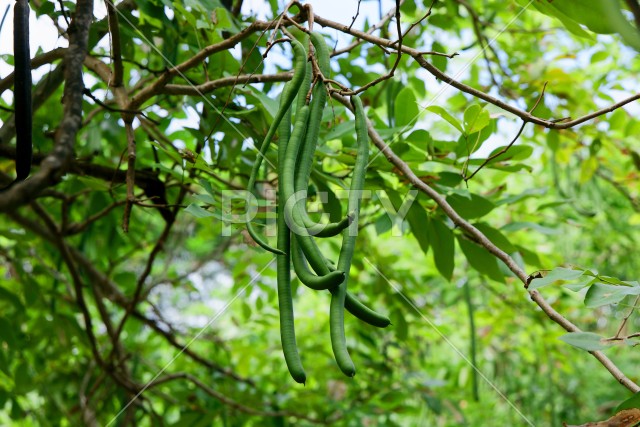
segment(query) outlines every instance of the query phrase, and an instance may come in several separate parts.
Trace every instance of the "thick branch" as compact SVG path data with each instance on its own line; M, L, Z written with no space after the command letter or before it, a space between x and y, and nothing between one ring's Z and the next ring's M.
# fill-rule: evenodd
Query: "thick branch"
M111 82L111 86L118 87L122 85L123 81L123 65L121 51L121 43L120 30L118 16L113 0L105 0L105 5L107 10L109 27L109 31L111 36L111 46L113 65L114 65L113 78Z
M162 88L176 75L182 75L186 71L201 64L208 57L216 53L230 49L254 33L260 31L265 31L275 27L276 22L268 22L256 21L240 32L219 43L208 46L187 60L180 64L167 69L155 82L149 85L134 96L128 109L137 109L145 102L152 97L159 93Z
M93 15L93 0L78 0L76 7L76 11L70 32L69 47L65 56L65 72L64 111L63 118L56 133L54 150L43 162L39 171L27 180L16 184L8 190L0 194L0 212L11 210L30 201L45 188L58 182L72 159L76 136L82 122L82 108L84 84L82 77L83 60L86 55L89 29Z
M31 60L31 69L33 70L38 68L43 65L52 63L57 60L63 58L66 53L67 48L57 48L51 51L46 52L35 57ZM14 83L15 77L14 71L9 74L9 75L0 81L0 95L6 90L12 87Z

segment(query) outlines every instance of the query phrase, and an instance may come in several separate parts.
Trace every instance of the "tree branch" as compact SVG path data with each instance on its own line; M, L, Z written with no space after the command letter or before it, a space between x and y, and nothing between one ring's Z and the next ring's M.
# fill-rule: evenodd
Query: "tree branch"
M167 84L159 93L171 95L181 95L200 96L223 87L233 86L237 84L257 83L278 82L284 82L289 81L294 73L288 72L276 74L258 74L242 75L230 77L225 77L207 82L199 85L187 85Z
M409 47L405 45L401 47L402 52L406 53L413 57L418 64L438 79L466 93L483 100L496 106L521 118L523 121L533 123L551 129L565 129L573 127L597 117L613 111L629 103L640 99L640 93L630 96L622 101L607 107L588 114L573 120L561 121L548 120L537 117L526 111L510 105L505 102L479 90L458 81L447 75L431 64L423 57L424 53L414 48ZM349 30L348 26L315 15L314 19L316 23L322 26L332 28L377 45L390 49L394 49L395 42L369 34L359 30L353 29Z
M111 57L113 61L114 68L113 73L113 78L111 82L111 86L116 87L122 86L123 80L123 65L121 51L121 43L119 22L118 17L118 13L112 0L104 0L107 11L107 17L109 26L109 30L111 38Z
M57 48L47 52L43 53L31 59L31 69L34 70L44 65L53 63L53 62L62 58L66 55L67 48ZM0 96L6 90L11 88L14 85L15 75L13 71L3 79L0 80Z
M369 119L367 119L368 133L374 144L395 167L395 173L407 180L414 186L433 200L454 223L458 227L470 236L478 244L504 263L527 288L528 275L510 256L499 248L479 230L459 215L446 200L446 198L420 179L405 162L392 151L377 132ZM529 291L530 297L550 319L569 332L580 332L579 328L555 310L537 290ZM634 393L640 391L640 387L630 379L603 353L599 351L592 351L591 354L624 386ZM331 95L351 111L352 106L346 98L334 93Z
M58 182L66 170L72 159L76 136L82 122L82 106L84 85L82 77L83 62L87 52L87 48L89 29L93 15L93 0L78 0L74 17L70 31L69 47L65 56L65 71L64 112L62 120L55 136L55 146L53 151L43 162L39 171L34 174L30 179L16 184L6 191L0 193L0 212L11 210L30 201L45 188Z

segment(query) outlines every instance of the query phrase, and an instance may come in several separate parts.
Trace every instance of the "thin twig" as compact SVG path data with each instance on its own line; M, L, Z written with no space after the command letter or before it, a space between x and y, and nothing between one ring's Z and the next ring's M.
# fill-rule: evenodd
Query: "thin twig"
M359 15L360 11L361 0L358 0L357 4L357 8L356 13L352 18L351 24L350 24L348 28L350 31Z
M594 174L604 180L610 184L624 197L629 201L634 210L640 212L640 200L632 195L622 183L615 180L607 174L600 169L598 169Z
M500 85L495 76L491 67L492 63L488 55L488 51L492 53L495 59L495 63L499 66L504 75L508 75L508 73L501 65L499 57L496 52L491 43L482 31L480 27L481 21L478 14L466 0L455 0L466 9L471 17L472 25L484 60L491 79L494 85L500 89Z
M460 82L441 71L426 60L420 50L406 46L402 46L402 52L412 56L419 65L439 80L454 87L463 92L483 100L519 117L524 120L551 129L567 129L578 125L622 107L625 105L640 99L640 93L632 95L621 101L573 120L563 119L559 121L543 119L535 116L526 111L510 105L505 102L486 93ZM354 29L348 30L348 26L315 15L315 22L320 25L338 30L356 37L368 42L385 47L393 48L393 41L372 35L372 34Z
M463 171L463 178L466 183L473 178L480 170L493 160L502 155L506 153L513 145L518 139L522 133L527 123L525 120L522 124L516 135L509 144L499 151L499 152L492 155L485 160L470 176L466 177ZM530 115L535 110L544 96L545 90L548 82L545 82L542 89L541 93L536 100L533 107L529 111Z
M623 336L619 336L617 333L616 336L610 338L606 338L605 341L622 341L634 338L636 338L640 337L640 332L636 332L629 335Z
M470 176L465 176L465 172L463 172L463 178L465 182L467 182L472 179L475 175L489 163L493 160L502 155L506 153L513 145L518 139L522 133L527 123L523 122L521 126L515 136L510 143L498 152L492 155L485 160Z
M633 313L637 307L639 302L640 302L640 295L636 296L635 300L632 306L627 314L623 319L614 337L614 339L615 339L619 338L622 331L626 325L630 317Z
M140 115L158 125L160 124L158 121L150 117L141 110L134 110L118 108L112 107L104 102L95 97L87 87L83 93L95 102L101 107L109 111L116 112L127 115Z
M431 4L428 9L428 10L419 20L412 23L405 31L403 35L403 37L404 37L410 33L413 29L419 25L427 18L432 14L432 10L434 6L438 0L432 0ZM398 44L399 40L399 39L394 42L394 45Z
M50 51L38 55L31 59L31 69L34 70L44 65L53 63L55 61L64 58L68 48L57 48ZM0 95L6 90L10 89L13 85L15 80L15 75L14 70L4 78L0 80Z
M396 28L399 39L393 44L397 44L397 57L392 67L387 74L377 78L354 91L341 91L341 94L356 95L365 91L369 88L374 86L384 81L393 77L402 57L403 35L401 27L400 1L396 0L396 12L395 10Z
M125 201L116 201L100 211L86 218L84 221L70 224L66 226L62 227L62 234L65 236L69 236L77 234L83 232L89 226L100 219L107 215L116 208L125 204Z
M389 20L395 16L395 7L385 14L385 15L380 17L380 21L372 26L367 32L367 34L373 34L377 30L385 26ZM330 56L332 57L347 53L354 49L361 44L362 44L363 40L357 39L345 47L341 49L334 49ZM405 0L401 0L400 4L403 4Z
M104 366L104 361L100 353L95 335L93 331L93 322L88 307L84 298L83 283L80 275L73 261L68 248L59 232L58 228L53 220L39 203L35 202L31 202L31 206L46 225L53 238L68 269L71 276L74 287L75 297L76 303L82 314L85 325L85 329L94 359L99 365Z

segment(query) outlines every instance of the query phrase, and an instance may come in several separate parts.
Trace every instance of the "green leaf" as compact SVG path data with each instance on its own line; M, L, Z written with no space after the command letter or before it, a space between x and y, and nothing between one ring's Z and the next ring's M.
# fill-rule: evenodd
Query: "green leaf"
M504 282L504 276L495 257L483 248L468 240L462 236L457 236L459 244L470 265L480 273L492 279L500 282Z
M398 94L395 101L394 108L395 126L406 126L412 123L416 119L419 114L419 108L414 91L409 87L404 87Z
M450 114L443 108L439 106L430 106L426 109L438 115L444 119L452 125L462 133L464 133L464 130L462 126L459 121Z
M436 55L432 57L431 56L430 60L436 68L438 68L441 72L445 73L448 65L449 58L440 55ZM439 52L443 53L447 51L446 47L434 40L431 50L435 52Z
M0 347L0 371L9 377L11 377L10 367L10 363L6 355L4 350Z
M411 229L412 233L418 242L422 250L426 254L429 248L428 217L424 209L420 204L418 198L419 194L411 204L406 215L406 219L408 222ZM394 191L388 191L387 194L397 213L403 204L399 194ZM411 197L409 194L407 197Z
M15 326L4 317L0 317L0 341L4 341L8 347L12 347L16 345L16 337L15 333L16 329Z
M493 203L487 199L478 195L471 194L469 199L458 194L453 194L447 197L447 200L457 213L465 218L470 219L482 217L492 211L496 207Z
M344 136L348 134L354 134L354 125L352 121L347 121L336 125L332 126L330 130L327 133L324 139L328 141L335 139L340 139Z
M584 271L580 270L574 270L561 267L555 268L544 277L535 279L530 282L528 289L531 291L548 285L560 281L572 281L578 278L584 274Z
M434 262L438 270L443 277L450 281L454 270L455 254L454 236L451 230L441 220L431 219L428 223Z
M597 279L596 279L585 274L581 279L571 283L563 285L563 287L571 291L576 292L577 292L594 283Z
M207 210L197 205L192 203L187 207L184 211L193 215L197 218L203 218L210 217L214 216L214 213L210 212Z
M464 113L464 126L466 134L469 135L478 132L484 128L490 123L490 119L489 112L477 104L473 104L466 109Z
M507 224L500 229L503 231L513 232L517 231L527 229L535 230L537 232L546 235L556 235L560 233L560 230L542 225L532 222L528 222L515 222Z
M374 224L375 230L376 230L376 234L379 235L386 233L386 232L391 230L393 225L391 220L387 214L381 214L376 220Z
M622 13L621 4L619 0L583 0L579 1L569 0L556 0L550 5L565 16L566 16L579 23L584 25L592 31L601 34L611 34L618 33L627 44L633 47L637 50L640 50L640 35L639 30L632 26Z
M135 273L128 271L122 271L117 273L113 277L113 281L118 284L119 287L123 289L133 289L137 282L137 276Z
M597 334L589 332L570 332L558 338L566 343L578 348L588 351L597 351L602 350L607 348L608 346L603 342L604 338Z
M505 252L509 254L516 252L516 249L502 233L498 230L485 223L475 223L474 226L480 231L494 244L499 248Z
M510 147L507 151L492 159L488 164L492 164L500 162L519 160L524 160L530 157L533 152L533 147L526 145L515 145ZM506 147L498 147L491 153L489 157L495 155L504 149Z
M590 59L591 64L594 64L602 61L610 57L610 53L604 50L599 50L592 55Z
M635 287L617 285L613 285L601 283L595 283L590 287L585 296L584 302L586 307L592 308L620 302L626 297L630 295L640 295L640 286L633 286Z
M521 201L528 198L538 197L547 194L549 190L548 188L529 188L518 194L509 195L500 200L496 202L496 205L511 205Z
M259 102L261 106L269 116L267 119L270 123L275 115L276 115L279 108L279 101L267 95L257 88L253 86L247 86L251 91L251 95Z
M217 30L224 30L232 28L232 23L231 18L226 8L219 7L214 9L214 10L211 14L211 20L213 24Z
M16 368L14 374L14 381L15 385L14 392L17 394L24 394L33 389L35 386L29 366L26 362L21 362Z
M593 36L582 28L577 22L555 8L546 1L533 1L533 6L540 12L548 16L554 17L561 21L565 28L575 35L583 38L593 39ZM528 5L532 3L531 1L523 0L519 0L520 3Z
M637 392L629 398L620 403L616 408L614 412L615 413L617 413L623 410L628 409L640 408L640 392Z

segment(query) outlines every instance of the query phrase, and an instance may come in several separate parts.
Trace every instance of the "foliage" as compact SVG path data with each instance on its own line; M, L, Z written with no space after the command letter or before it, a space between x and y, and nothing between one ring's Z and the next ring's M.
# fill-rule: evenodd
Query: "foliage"
M378 79L361 94L372 129L393 155L372 138L360 226L348 289L363 301L391 318L392 326L379 330L346 316L347 343L358 372L353 379L343 376L335 363L329 338L329 292L314 292L293 281L298 346L309 378L303 387L289 377L281 351L274 256L255 245L245 230L243 192L246 188L259 145L273 120L284 81L290 80L291 52L286 43L266 44L284 35L265 23L275 21L302 40L309 10L294 4L286 14L297 21L278 20L286 5L275 1L263 2L267 17L259 19L242 1L194 0L183 2L122 0L109 19L102 14L91 23L83 69L82 126L76 132L60 124L73 115L69 68L77 45L38 54L34 60L34 170L31 178L0 193L0 274L0 422L4 425L367 425L561 425L609 418L618 409L637 408L637 316L640 288L635 250L640 234L640 160L635 137L640 130L637 105L638 41L636 2L600 1L577 2L452 0L427 3L404 0L397 15L393 2L381 1L389 14L364 13L373 2L346 2L338 24L317 13L314 26L334 49L330 107L325 109L314 164L309 209L322 210L331 222L342 218L357 146L351 113L339 99ZM0 80L0 183L10 183L15 157L11 75ZM73 26L92 3L30 1L42 24L59 26L61 42L82 36ZM276 170L263 166L254 225L274 243ZM340 239L319 240L323 254L337 261ZM392 77L381 79L395 64L399 44L404 48ZM276 149L270 149L263 164L277 164ZM72 155L64 157L65 136L72 136ZM366 17L347 29L358 7Z

